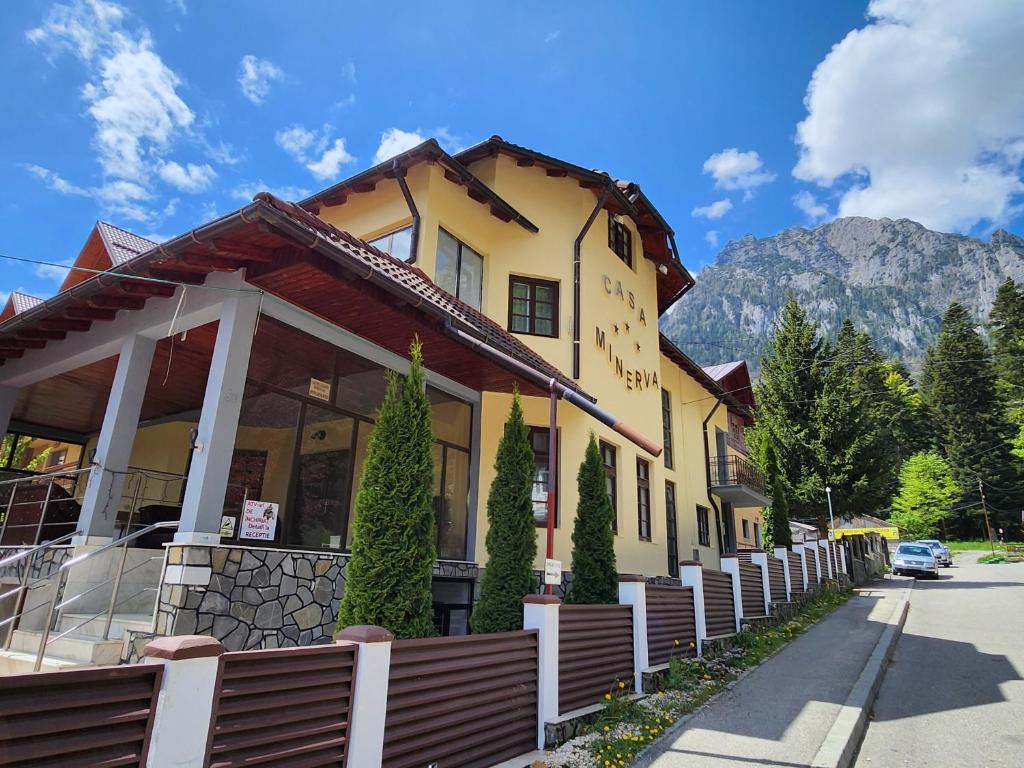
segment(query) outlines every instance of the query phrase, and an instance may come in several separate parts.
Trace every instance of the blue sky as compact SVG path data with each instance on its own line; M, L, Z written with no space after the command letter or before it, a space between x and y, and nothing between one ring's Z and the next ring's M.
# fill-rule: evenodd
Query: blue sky
M102 218L146 236L169 237L238 207L263 187L293 197L324 187L423 137L434 135L452 151L495 134L546 153L639 182L675 229L685 264L698 270L730 239L824 221L837 215L909 216L935 228L986 235L998 225L1020 233L1024 150L1024 70L1018 59L1024 11L1000 0L882 0L853 2L519 3L321 3L73 0L8 4L0 22L0 56L7 108L0 148L0 254L64 263L76 256L94 220ZM17 287L44 297L55 291L63 271L1 262L0 294Z

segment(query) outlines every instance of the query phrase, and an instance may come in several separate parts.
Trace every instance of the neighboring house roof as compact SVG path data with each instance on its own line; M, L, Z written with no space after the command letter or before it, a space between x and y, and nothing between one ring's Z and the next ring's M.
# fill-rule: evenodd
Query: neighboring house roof
M756 407L749 370L745 361L739 360L704 368L705 372L751 411Z
M720 381L725 376L740 366L744 365L744 361L734 361L732 362L724 363L711 366L707 366L703 367L704 372L709 376L716 381Z
M113 265L122 264L156 246L157 243L103 221L96 222L96 228L106 248L111 261Z
M895 527L892 522L869 515L861 514L852 517L848 519L844 518L839 519L836 524L838 528L848 529L871 528L884 528Z
M43 300L19 291L11 291L0 313L0 322L26 311L42 303Z
M711 377L707 373L703 368L678 348L663 334L659 334L659 341L660 351L681 369L693 378L707 391L717 399L723 400L729 406L747 415L746 406Z
M504 221L517 223L528 231L535 233L539 231L536 226L476 176L460 162L443 150L435 139L429 139L415 147L298 202L299 207L318 214L320 207L344 204L348 195L372 191L379 182L385 179L393 179L399 171L403 172L414 164L425 161L438 162L444 169L446 178L455 184L466 187L467 194L476 201L489 206L491 214Z

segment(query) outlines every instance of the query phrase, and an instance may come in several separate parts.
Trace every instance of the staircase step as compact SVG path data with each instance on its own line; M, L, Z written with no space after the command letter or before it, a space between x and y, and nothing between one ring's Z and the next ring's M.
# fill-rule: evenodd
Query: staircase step
M33 673L37 653L9 650L0 652L0 677L13 675ZM84 667L95 666L71 660L55 658L51 656L44 656L39 672L52 672Z
M61 619L60 628L61 632L75 628L73 634L98 638L102 636L105 625L105 615L90 619L88 614L64 614ZM126 630L132 630L146 632L151 631L152 621L152 614L121 614L115 613L112 618L109 639L123 639Z
M103 665L119 663L123 642L119 640L109 640L105 641L87 635L71 634L55 639L59 633L52 634L44 655L83 665ZM11 650L25 652L34 655L38 652L42 633L38 631L26 630L16 630L12 635Z

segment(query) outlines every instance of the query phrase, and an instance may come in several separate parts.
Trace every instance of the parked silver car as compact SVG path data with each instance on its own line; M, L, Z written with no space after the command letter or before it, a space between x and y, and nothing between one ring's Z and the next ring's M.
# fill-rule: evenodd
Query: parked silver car
M892 563L893 572L898 575L929 576L933 578L938 578L939 566L935 555L929 545L913 542L899 544L893 556Z
M950 550L940 540L918 540L918 543L928 545L932 550L941 566L946 567L950 567L952 563Z

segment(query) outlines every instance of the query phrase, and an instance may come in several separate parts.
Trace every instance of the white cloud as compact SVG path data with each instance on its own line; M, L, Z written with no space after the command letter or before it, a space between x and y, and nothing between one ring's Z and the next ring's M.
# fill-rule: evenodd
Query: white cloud
M426 138L417 131L411 132L402 130L398 128L387 129L382 135L380 144L374 156L374 163L379 164L422 143Z
M254 104L261 105L269 94L272 82L281 80L284 75L283 71L271 61L249 54L244 56L240 63L238 81L244 96Z
M812 223L816 223L829 217L829 211L827 205L819 200L812 194L806 190L802 190L793 196L793 204L802 212L803 212Z
M305 198L312 194L310 190L302 187L289 185L279 186L273 186L266 184L263 180L253 182L251 181L242 182L231 191L231 197L244 202L250 202L257 193L266 191L279 198L294 202Z
M550 32L545 35L544 40L545 44L551 43L559 38L561 34L561 30L555 30Z
M80 187L70 182L51 170L41 166L33 164L25 164L23 167L30 173L45 182L49 188L61 194L68 195L89 196L89 190Z
M1024 71L1020 58L1020 41L1024 36L1024 5L1000 0L929 0L876 0L868 7L869 24L848 34L816 68L806 94L807 117L796 127L800 157L793 174L798 178L840 188L839 216L908 217L934 229L964 231L981 222L1004 223L1019 210L1019 197L1024 191L1020 167L1024 134Z
M208 143L205 146L205 153L210 159L219 164L232 166L238 164L243 158L236 154L234 148L231 144L222 140L216 145Z
M187 8L185 0L166 0L168 5L177 11L184 15L187 15Z
M190 163L184 166L171 160L161 165L158 170L159 175L164 181L182 191L194 193L203 191L209 187L217 175L215 170L208 164L197 165Z
M716 220L721 218L732 209L733 205L732 201L728 197L705 206L698 206L692 210L691 215L695 217L702 217L711 220Z
M322 181L335 177L339 174L342 165L354 162L356 158L346 151L345 138L337 138L332 141L330 136L333 131L332 125L325 125L319 131L307 129L299 123L276 132L275 140L278 145L295 159L306 167L318 180Z
M710 230L705 233L704 238L708 245L712 247L717 247L719 243L719 232L716 230Z
M341 72L342 77L354 86L358 85L356 74L356 68L354 62L347 62L342 65Z
M65 267L69 267L73 264L73 259L67 259L56 263L58 263L65 266L57 266L53 264L38 264L34 269L35 274L40 278L57 282L62 282L67 276L70 270Z
M746 200L757 187L771 182L776 178L774 173L764 169L762 161L757 152L752 150L744 152L736 148L728 148L710 156L703 165L703 171L714 178L716 187L728 190L744 190Z

